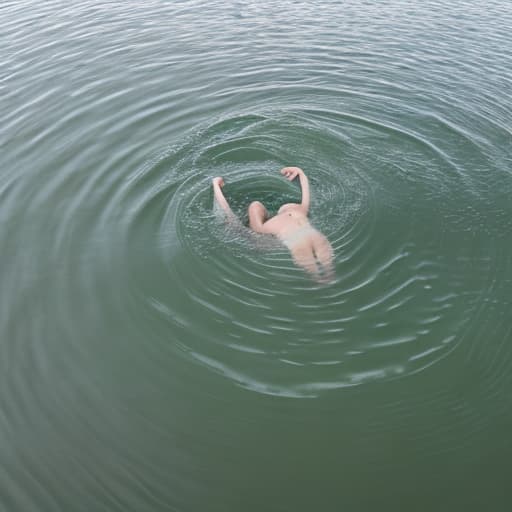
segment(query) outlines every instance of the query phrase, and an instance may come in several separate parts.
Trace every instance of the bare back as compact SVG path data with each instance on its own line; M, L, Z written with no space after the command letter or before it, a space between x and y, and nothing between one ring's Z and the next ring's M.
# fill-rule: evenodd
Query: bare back
M259 232L272 234L277 236L281 239L285 239L289 235L301 228L310 226L308 218L301 205L292 203L290 204L286 204L280 208L277 215L267 220L260 224L260 223L250 218L251 228Z
M302 170L296 167L288 167L281 170L282 174L291 181L299 175L302 192L302 203L289 203L282 206L274 217L270 218L266 209L261 202L255 201L250 204L248 210L250 228L255 232L276 235L289 250L296 264L310 273L319 281L330 282L334 275L332 263L333 257L333 250L327 238L310 224L308 217L309 203L309 185L308 180ZM216 200L229 215L234 216L221 191L223 184L222 178L214 178L214 191Z

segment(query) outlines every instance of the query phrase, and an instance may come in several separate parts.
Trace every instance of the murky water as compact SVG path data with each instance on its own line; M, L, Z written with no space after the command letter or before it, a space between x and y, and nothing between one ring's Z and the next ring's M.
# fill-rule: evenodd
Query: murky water
M176 511L509 510L512 409L511 231L512 225L512 9L509 2L372 2L341 1L180 2L4 1L0 9L0 209L2 253L0 307L0 511ZM278 175L284 165L298 165L308 173L312 189L311 222L331 240L336 256L336 281L319 286L293 264L287 249L270 240L227 228L212 209L211 177L224 176L225 194L243 221L250 200L262 200L271 211L300 197L299 187Z

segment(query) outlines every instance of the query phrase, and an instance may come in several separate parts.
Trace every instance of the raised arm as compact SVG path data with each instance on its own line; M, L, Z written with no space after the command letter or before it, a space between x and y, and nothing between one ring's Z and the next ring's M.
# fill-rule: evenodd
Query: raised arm
M309 183L308 179L304 172L300 168L296 167L286 167L281 170L281 174L291 181L299 176L300 183L302 192L302 198L301 205L303 209L305 214L307 214L309 209L310 202L310 198Z
M226 199L225 198L221 189L224 185L224 181L222 177L215 177L212 181L215 200L219 205L228 215L228 217L235 217Z

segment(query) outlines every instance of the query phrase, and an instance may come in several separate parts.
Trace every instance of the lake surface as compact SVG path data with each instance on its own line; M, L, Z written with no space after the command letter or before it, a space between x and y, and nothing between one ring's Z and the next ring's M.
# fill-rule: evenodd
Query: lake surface
M512 7L508 1L233 1L3 1L0 7L0 250L0 511L62 511L423 511L512 510L512 444ZM273 239L227 228L214 210L210 179L223 175L226 196L244 223L247 205L258 198L274 213L283 202L300 200L300 189L277 172L285 165L301 166L309 177L312 191L311 222L328 237L335 251L336 279L328 285L319 285L294 264L287 250Z

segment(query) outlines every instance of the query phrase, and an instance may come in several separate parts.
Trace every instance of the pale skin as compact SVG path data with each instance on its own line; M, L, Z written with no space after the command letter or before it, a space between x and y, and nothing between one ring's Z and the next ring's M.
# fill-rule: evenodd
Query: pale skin
M333 250L330 243L324 235L311 226L308 217L310 198L309 181L302 169L295 167L285 167L280 171L283 176L292 182L298 176L302 193L301 203L289 203L282 206L274 217L269 218L269 214L263 204L256 200L248 206L249 225L252 230L258 233L274 235L282 241L288 248L295 263L308 272L317 280L329 282L333 279ZM231 219L235 217L222 191L224 183L223 177L215 177L213 181L214 198L218 204Z

